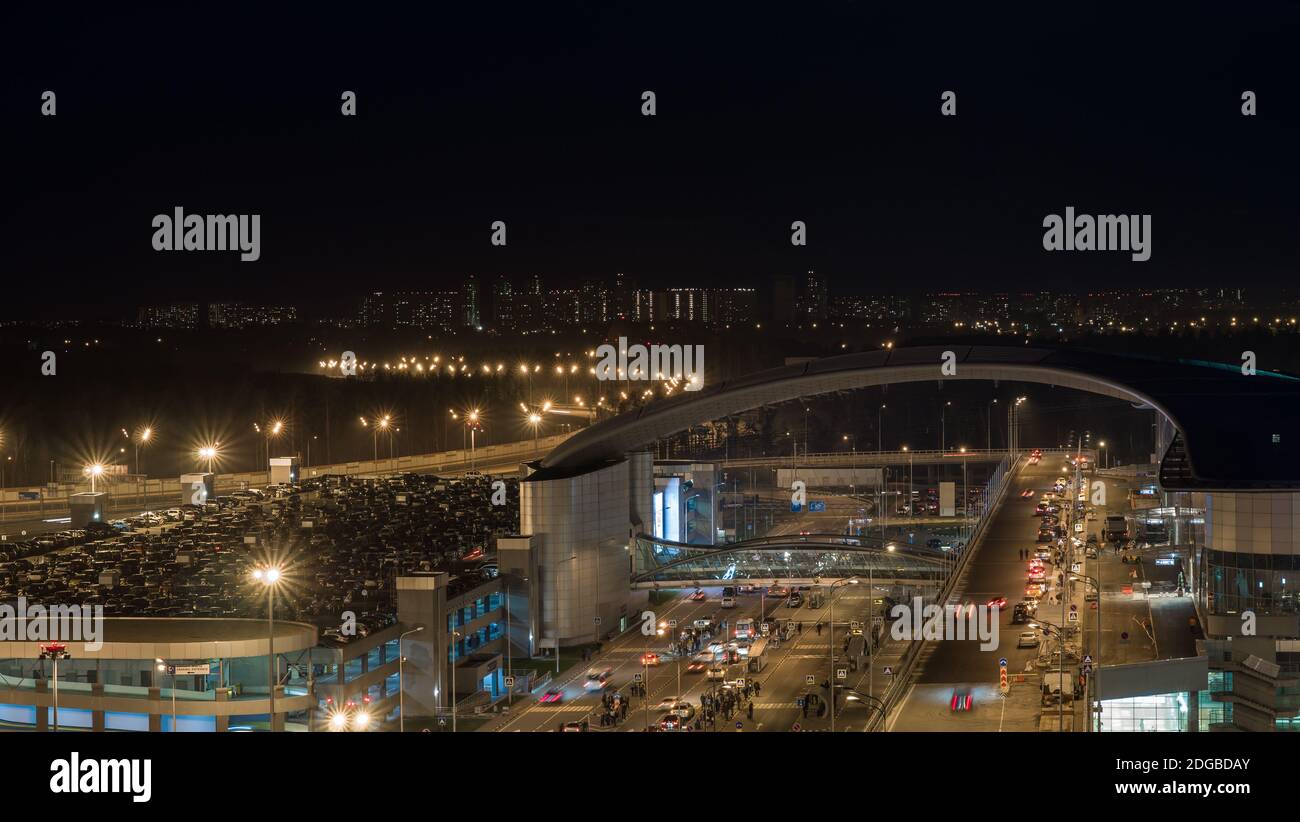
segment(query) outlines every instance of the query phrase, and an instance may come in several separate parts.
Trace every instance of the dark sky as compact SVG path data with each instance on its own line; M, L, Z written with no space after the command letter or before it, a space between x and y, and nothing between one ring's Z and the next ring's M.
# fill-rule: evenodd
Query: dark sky
M312 301L379 288L436 288L479 274L540 274L556 284L624 270L643 285L752 284L812 266L826 273L838 291L1285 284L1295 280L1300 87L1294 52L1300 13L1285 4L961 4L951 9L915 3L595 3L424 3L419 9L311 4L291 12L258 5L204 4L186 12L171 4L9 18L0 65L0 108L4 137L0 318L179 298ZM1152 260L1135 264L1124 254L1050 254L1041 250L1042 218L1070 205L1086 213L1151 213L1154 236ZM262 260L241 264L235 254L154 252L150 219L179 205L192 213L261 213ZM809 224L808 247L790 246L789 224L797 218ZM340 93L358 92L359 117L340 117ZM508 248L490 246L489 223L508 222ZM957 91L958 117L941 118L939 94ZM57 91L58 116L40 117L40 94ZM1258 93L1259 116L1239 114L1244 89ZM641 91L658 94L658 116L640 116Z

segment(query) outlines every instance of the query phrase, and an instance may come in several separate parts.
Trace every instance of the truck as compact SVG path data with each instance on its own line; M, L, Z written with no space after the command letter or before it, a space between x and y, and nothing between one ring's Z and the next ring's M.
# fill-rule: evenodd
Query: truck
M1118 540L1127 536L1127 526L1125 518L1121 515L1112 515L1106 517L1105 523L1104 536L1107 541L1113 542Z

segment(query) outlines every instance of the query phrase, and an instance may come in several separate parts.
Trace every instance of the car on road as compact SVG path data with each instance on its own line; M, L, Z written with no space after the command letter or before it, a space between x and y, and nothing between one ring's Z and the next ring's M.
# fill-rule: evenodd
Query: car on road
M950 700L950 710L953 712L970 712L973 706L973 700L970 688L965 686L959 686L954 688Z
M1037 542L1041 543L1046 542L1051 542L1055 537L1053 530L1049 528L1039 528L1037 535Z
M1027 499L1032 499L1035 493L1033 489L1024 489L1021 493L1021 497Z
M589 725L586 719L568 722L563 724L560 729L563 732L587 732L589 729Z
M721 600L721 607L729 609L736 607L736 599L732 596L726 596L724 595Z
M797 591L790 594L787 601L788 608L798 608L802 606L803 602L803 595Z
M554 704L563 702L563 691L560 689L552 689L545 692L539 699L539 703L544 704Z
M1026 597L1037 599L1041 597L1045 591L1045 585L1041 582L1031 582L1026 586L1025 593Z
M1000 609L1004 609L1007 607L1008 601L1005 596L994 596L988 600L987 605L990 608L996 607Z
M646 652L640 656L640 664L643 666L657 666L661 664L661 659L659 654L654 652Z
M707 674L707 679L710 681L721 681L725 680L726 673L725 669L719 666L715 666L708 669Z
M686 671L689 673L702 673L708 668L709 662L697 659L694 659L688 665Z
M702 590L697 590L689 596L690 600L698 602L707 600L706 593Z
M1035 631L1027 631L1019 634L1017 642L1017 648L1035 648L1039 646L1039 639Z
M611 687L613 671L612 667L607 667L601 670L592 669L587 674L584 684L584 688L589 691L598 691L606 688Z

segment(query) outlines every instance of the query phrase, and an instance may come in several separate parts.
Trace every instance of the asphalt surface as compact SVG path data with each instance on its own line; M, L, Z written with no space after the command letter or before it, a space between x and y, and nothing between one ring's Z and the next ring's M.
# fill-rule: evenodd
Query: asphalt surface
M530 697L517 698L509 715L491 722L484 731L556 731L561 724L588 718L593 732L641 731L658 723L668 710L665 700L680 695L699 710L701 694L714 690L719 683L709 681L704 672L688 673L689 656L680 660L680 691L677 659L667 652L667 638L643 636L638 627L607 643L597 657L585 666L576 666ZM743 709L730 719L717 721L716 732L746 731L790 731L797 724L810 730L829 727L829 715L818 718L814 708L806 720L797 700L808 691L825 694L820 685L831 676L830 645L830 600L821 608L789 608L786 600L754 593L738 595L735 609L721 609L721 588L707 588L704 601L692 601L688 590L656 609L657 621L678 620L678 630L699 618L728 619L728 633L734 635L734 622L743 616L759 620L762 607L768 615L803 623L803 631L774 649L769 642L766 667L758 674L746 672L744 663L726 666L726 680L744 679L762 683L762 696L754 696L754 720L750 720ZM636 673L648 674L646 699L632 698L627 720L614 728L600 728L596 719L601 710L600 693L583 687L589 671L600 671L612 669L612 689L626 696ZM869 606L868 587L845 584L835 588L836 645L841 647L850 621L865 621ZM864 724L869 711L842 700L836 730L848 730ZM876 693L884 692L885 676L869 677L865 663L846 677L848 684L865 692L873 679ZM547 689L562 689L563 697L559 704L540 704L538 699ZM662 655L658 666L643 667L640 656L648 651ZM877 654L883 666L886 653ZM824 623L820 635L814 625ZM849 667L842 660L837 667Z

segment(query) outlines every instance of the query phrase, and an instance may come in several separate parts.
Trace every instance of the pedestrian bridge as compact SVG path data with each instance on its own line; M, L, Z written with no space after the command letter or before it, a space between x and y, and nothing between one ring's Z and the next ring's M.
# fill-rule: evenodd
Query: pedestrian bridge
M632 587L642 589L719 586L739 581L759 585L781 584L814 585L850 577L896 585L923 586L944 583L957 556L880 541L876 538L835 534L765 536L722 546L687 544L641 536L636 539Z

